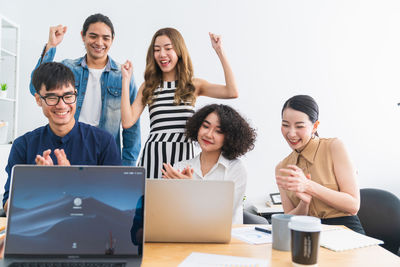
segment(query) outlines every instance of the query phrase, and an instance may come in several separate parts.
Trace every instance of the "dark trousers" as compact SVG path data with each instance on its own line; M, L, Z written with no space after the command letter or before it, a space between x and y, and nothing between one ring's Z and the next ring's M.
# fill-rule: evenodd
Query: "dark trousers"
M353 215L355 216L347 216L332 218L325 219L321 219L321 223L331 225L343 225L352 230L361 234L364 234L365 236L365 232L357 215Z

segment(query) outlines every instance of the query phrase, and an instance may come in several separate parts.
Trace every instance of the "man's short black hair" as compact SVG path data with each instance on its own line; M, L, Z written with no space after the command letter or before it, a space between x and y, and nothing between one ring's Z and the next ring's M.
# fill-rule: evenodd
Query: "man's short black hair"
M61 63L55 62L48 62L40 65L34 72L32 78L32 83L35 89L38 94L43 84L46 91L48 91L71 85L75 88L75 80L73 72L66 66Z

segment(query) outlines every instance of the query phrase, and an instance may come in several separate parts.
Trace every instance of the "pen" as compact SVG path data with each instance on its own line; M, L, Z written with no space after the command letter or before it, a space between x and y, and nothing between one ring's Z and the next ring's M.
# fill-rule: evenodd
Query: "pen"
M255 230L263 232L270 234L271 234L271 231L263 228L257 227L255 227Z

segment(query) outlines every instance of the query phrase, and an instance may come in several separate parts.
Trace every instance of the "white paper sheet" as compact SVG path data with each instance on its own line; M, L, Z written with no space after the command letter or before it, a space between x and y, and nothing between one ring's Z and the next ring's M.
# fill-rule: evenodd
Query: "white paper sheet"
M238 267L266 267L270 265L267 259L249 258L245 257L241 257L222 255L193 252L177 267Z
M255 230L254 226L250 227L232 228L232 236L238 239L248 243L251 244L263 244L272 243L272 235L270 234ZM260 228L270 229L270 227L260 226Z
M320 239L320 245L334 251L342 251L346 250L359 248L376 245L383 244L383 241L363 235L348 229L338 229L340 230L322 231Z

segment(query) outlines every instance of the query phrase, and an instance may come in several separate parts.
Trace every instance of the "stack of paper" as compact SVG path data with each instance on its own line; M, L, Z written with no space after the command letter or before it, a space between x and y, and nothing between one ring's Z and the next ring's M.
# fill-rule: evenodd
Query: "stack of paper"
M381 244L383 244L383 241L360 234L351 230L345 229L337 229L335 230L329 230L321 232L321 236L320 245L329 249L336 251L340 251L352 249Z

